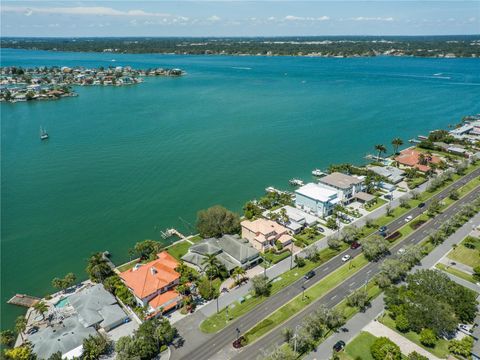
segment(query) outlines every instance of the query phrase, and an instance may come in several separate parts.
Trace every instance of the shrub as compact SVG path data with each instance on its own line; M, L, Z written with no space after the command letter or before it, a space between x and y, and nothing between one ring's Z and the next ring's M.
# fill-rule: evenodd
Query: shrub
M387 359L394 360L401 360L401 355L400 348L394 343L386 337L380 337L375 340L370 349L371 354L374 360L383 360Z
M451 340L448 346L449 351L454 354L459 355L464 357L468 357L470 355L473 345L474 340L470 336L466 336L460 340L456 340L456 339Z
M423 329L420 333L420 342L424 345L428 347L434 347L436 343L437 339L435 333L430 329Z
M299 255L295 255L294 261L299 268L304 267L306 263L304 258L302 257L297 256Z
M402 314L398 315L396 318L395 324L396 322L396 327L399 331L403 332L407 332L409 329L409 323L406 317Z
M408 355L408 360L430 360L427 357L420 354L414 351Z
M410 227L415 230L419 228L421 226L427 221L424 220L415 220L414 222L410 223Z
M252 278L252 285L254 292L256 296L269 296L271 291L271 286L272 286L268 279L262 275L257 275Z
M396 240L402 236L402 234L398 231L396 231L386 237L387 238L384 238L390 242L392 242Z

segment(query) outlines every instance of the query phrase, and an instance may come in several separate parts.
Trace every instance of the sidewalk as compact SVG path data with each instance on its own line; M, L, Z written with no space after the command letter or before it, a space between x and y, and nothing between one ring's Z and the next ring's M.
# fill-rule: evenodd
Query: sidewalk
M429 352L388 327L377 321L372 321L368 324L362 329L369 332L377 337L387 337L400 347L402 353L407 355L415 351L416 352L426 357L430 360L441 360Z

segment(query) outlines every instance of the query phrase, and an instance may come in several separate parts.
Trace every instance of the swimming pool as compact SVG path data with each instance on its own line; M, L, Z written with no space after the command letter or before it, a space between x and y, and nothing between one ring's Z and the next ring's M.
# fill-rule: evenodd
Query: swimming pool
M57 303L56 302L54 306L57 308L62 308L66 306L67 305L69 305L69 301L67 296L66 298L64 298L60 300Z

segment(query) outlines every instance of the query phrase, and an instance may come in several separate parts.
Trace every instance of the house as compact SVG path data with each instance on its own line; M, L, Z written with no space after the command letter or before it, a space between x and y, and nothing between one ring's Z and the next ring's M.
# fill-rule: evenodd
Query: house
M281 219L276 220L295 234L299 233L302 230L306 227L311 226L317 223L318 219L314 216L292 206L287 205L273 211L266 210L263 214L264 217L267 217L271 214L269 213L280 214L284 208L285 213L289 220L285 222Z
M292 242L292 237L288 232L287 228L271 220L261 218L253 221L241 221L242 233L242 237L248 240L254 248L261 252L263 252L275 246L276 241L279 241L284 247L288 245Z
M296 207L301 209L308 213L323 217L330 215L333 211L334 206L340 203L337 191L333 189L326 188L314 183L308 183L295 191L296 196L295 201Z
M383 166L368 166L368 169L383 177L393 184L397 184L403 180L404 178L405 172L401 169L395 167L389 166L381 167Z
M328 189L333 189L337 191L338 197L341 202L345 204L350 202L354 200L354 195L358 192L362 191L364 187L364 182L361 178L345 174L338 172L334 172L324 177L320 178L319 185Z
M401 151L399 155L395 159L398 163L404 166L413 167L423 172L427 172L431 170L431 167L426 164L430 163L437 164L441 161L437 156L433 155L428 155L417 150L413 148L409 148ZM425 158L425 163L421 163L420 158L421 158L420 154L424 154Z
M202 241L191 246L186 254L181 259L200 270L204 270L205 266L204 261L208 255L214 254L219 262L224 265L228 272L230 272L237 267L247 269L252 267L260 262L261 258L258 251L246 239L242 239L239 235L224 235L220 238L210 238Z
M147 306L148 310L149 316L155 316L161 313L175 308L180 304L181 298L180 294L174 289L179 283L180 275L175 269L179 264L177 260L167 252L163 251L157 255L158 259L145 264L138 264L133 268L121 273L119 275L134 296L139 306Z

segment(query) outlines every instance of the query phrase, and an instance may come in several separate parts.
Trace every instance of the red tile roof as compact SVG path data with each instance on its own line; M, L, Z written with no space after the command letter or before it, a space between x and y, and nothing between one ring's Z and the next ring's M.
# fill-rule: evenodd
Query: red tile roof
M419 157L421 152L415 149L406 149L401 152L395 159L399 163L406 166L414 167L423 172L426 172L430 170L430 168L428 165L424 165L419 163ZM428 162L428 163L432 163L436 164L440 162L440 158L432 154ZM425 156L429 156L426 153Z

